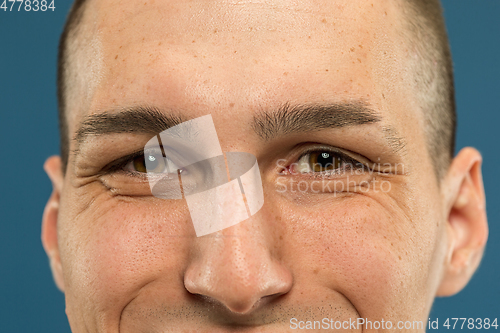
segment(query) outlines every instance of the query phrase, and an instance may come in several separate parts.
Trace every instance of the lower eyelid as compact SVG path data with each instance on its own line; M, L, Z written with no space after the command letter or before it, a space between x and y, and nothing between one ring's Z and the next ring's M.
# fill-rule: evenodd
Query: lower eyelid
M134 177L146 180L148 179L148 174L144 172L140 172L132 170L128 170L123 168L120 170L118 170L118 172L121 171L121 173L125 175Z
M360 162L351 158L348 158L344 160L341 162L354 166L356 168L367 167L367 166Z

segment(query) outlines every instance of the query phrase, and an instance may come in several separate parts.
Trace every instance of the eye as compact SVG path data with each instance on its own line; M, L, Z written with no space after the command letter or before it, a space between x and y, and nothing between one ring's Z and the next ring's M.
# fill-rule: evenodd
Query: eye
M141 173L152 173L156 174L169 173L177 173L178 168L182 171L173 161L168 158L165 158L163 155L155 153L148 153L146 154L141 154L133 158L125 165L124 169L128 171L136 172Z
M362 163L347 155L339 152L331 151L325 149L308 152L300 156L294 168L292 168L292 172L301 173L327 173L336 172L352 168L358 168L362 166Z

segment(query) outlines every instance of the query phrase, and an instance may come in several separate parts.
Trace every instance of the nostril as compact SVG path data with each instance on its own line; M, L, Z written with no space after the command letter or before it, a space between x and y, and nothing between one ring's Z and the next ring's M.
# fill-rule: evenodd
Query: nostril
M184 273L184 281L185 289L191 294L201 296L192 299L199 304L207 306L217 304L222 312L231 317L251 314L290 291L293 284L293 275L285 264L273 256L270 250L270 246L258 228L250 228L256 225L242 223L219 232L220 237L197 239L193 253Z
M292 281L291 276L287 270L275 270L275 274L259 274L254 279L243 281L246 279L231 279L217 278L217 274L206 274L200 273L193 269L186 273L184 281L185 288L192 296L194 301L202 305L216 307L225 313L232 315L247 315L259 308L263 307L289 292L292 285ZM284 274L282 275L276 273L280 271Z

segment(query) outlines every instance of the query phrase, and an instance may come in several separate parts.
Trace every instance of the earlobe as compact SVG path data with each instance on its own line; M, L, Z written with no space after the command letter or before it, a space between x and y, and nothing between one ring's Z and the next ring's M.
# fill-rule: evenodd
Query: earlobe
M64 291L64 283L62 271L62 267L59 253L57 229L58 215L59 211L60 195L62 191L63 181L63 177L61 167L61 161L59 156L53 156L48 158L44 165L45 170L52 182L53 190L44 210L42 222L42 229L41 238L44 249L48 256L52 273L57 287L62 291Z
M452 163L443 184L443 193L444 199L447 204L447 219L448 251L445 259L443 277L441 284L437 292L437 296L450 296L457 293L464 288L476 270L481 260L486 243L488 234L484 189L481 172L482 157L476 149L468 147L461 150Z

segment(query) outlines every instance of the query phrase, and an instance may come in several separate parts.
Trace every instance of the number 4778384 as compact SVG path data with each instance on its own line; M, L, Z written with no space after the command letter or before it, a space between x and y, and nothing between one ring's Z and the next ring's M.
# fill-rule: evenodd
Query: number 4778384
M3 1L0 7L0 10L9 11L16 11L16 4L17 6L17 12L22 10L27 11L45 11L49 10L55 11L55 0L50 1L44 0L3 0Z

